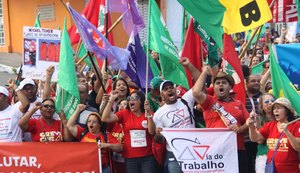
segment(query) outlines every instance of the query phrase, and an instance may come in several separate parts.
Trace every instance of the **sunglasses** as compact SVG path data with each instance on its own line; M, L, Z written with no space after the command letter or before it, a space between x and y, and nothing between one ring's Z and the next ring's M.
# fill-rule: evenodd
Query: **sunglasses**
M141 98L138 96L130 96L129 95L128 100L135 101L139 100Z
M267 100L265 100L264 103L267 104L271 102L272 103L276 100L274 99L270 99L272 100L269 99Z
M50 105L47 104L43 105L44 108L49 109L54 109L55 108L54 105Z

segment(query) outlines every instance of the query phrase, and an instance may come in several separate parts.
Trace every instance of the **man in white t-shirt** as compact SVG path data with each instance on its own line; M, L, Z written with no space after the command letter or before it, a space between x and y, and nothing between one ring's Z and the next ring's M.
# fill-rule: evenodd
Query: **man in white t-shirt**
M195 102L195 100L192 94L192 90L190 90L183 95L181 99L178 99L177 96L176 89L173 82L168 80L166 80L160 84L160 92L163 100L165 104L155 112L153 119L157 129L158 135L162 128L195 128L195 122L192 115L193 111L193 107ZM168 166L169 173L182 173L181 169L173 153L167 144L167 153L166 162Z
M16 93L20 101L20 102L19 106L15 105L10 105L8 101L9 93L7 89L1 86L0 87L0 142L22 142L22 131L19 126L18 124L19 120L25 112L20 111L28 109L29 103L29 102L25 95L19 90L16 91Z

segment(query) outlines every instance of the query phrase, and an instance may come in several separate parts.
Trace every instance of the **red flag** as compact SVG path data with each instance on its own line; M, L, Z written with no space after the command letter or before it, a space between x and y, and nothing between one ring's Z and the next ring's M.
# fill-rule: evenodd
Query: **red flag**
M240 64L240 60L239 62L237 51L236 53L235 48L232 39L230 35L224 34L223 44L224 48L223 53L223 59L224 59L223 63L227 63L232 67L234 71L230 70L226 71L227 73L232 75L232 76L235 80L235 85L233 89L233 90L236 94L236 99L240 100L241 102L245 104L246 100L246 93L245 89L244 78L241 65Z
M268 0L269 5L274 1L274 3L271 8L271 12L273 17L269 22L273 23L280 22L293 22L298 20L297 5L296 0L272 0Z
M105 0L90 0L89 2L82 12L81 15L85 16L86 19L96 27L97 27L99 31L103 34L105 34L106 28L105 21L106 23L105 16L106 11L105 4ZM73 45L78 43L80 38L80 36L75 25L74 25L69 28L68 32L70 36L71 44ZM111 32L108 37L108 39L112 46L113 44L114 46L113 36L112 32ZM110 15L108 12L108 27L111 26L111 22ZM102 40L98 45L102 47Z
M202 55L201 51L202 51L201 43L202 41L200 37L194 30L193 18L191 18L188 28L185 38L185 39L181 54L181 57L187 57L190 61L197 69L201 70L202 64ZM187 68L185 68L186 73L189 85L191 88L193 85L192 77L191 75Z

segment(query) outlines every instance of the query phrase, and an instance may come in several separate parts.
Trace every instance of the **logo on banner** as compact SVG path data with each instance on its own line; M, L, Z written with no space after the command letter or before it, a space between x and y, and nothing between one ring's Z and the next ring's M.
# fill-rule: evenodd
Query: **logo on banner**
M181 151L177 151L179 155L178 160L178 162L182 169L200 169L204 170L215 169L221 170L220 169L224 168L224 163L222 162L223 156L222 154L218 154L212 155L208 154L210 147L209 145L202 145L197 137L193 140L185 138L174 138L171 142L171 146L176 150L180 150L176 147L175 143L181 142L179 143L185 144L186 147ZM200 163L197 160L201 159L204 162Z

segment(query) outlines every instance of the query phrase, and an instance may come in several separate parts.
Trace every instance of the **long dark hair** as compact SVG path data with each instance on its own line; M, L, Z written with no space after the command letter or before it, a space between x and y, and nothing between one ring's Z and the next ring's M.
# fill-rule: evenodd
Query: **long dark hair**
M142 112L145 112L144 104L145 102L145 96L143 92L141 91L133 91L130 95L130 96L134 94L135 93L139 96L141 103L141 108L140 108Z
M127 88L127 92L126 97L129 96L130 92L128 84L125 79L121 78L117 78L113 83L112 89L115 90L117 85L117 82L121 80L122 81L124 82Z

